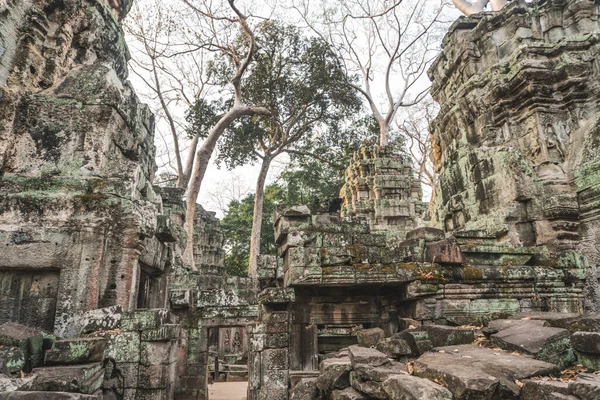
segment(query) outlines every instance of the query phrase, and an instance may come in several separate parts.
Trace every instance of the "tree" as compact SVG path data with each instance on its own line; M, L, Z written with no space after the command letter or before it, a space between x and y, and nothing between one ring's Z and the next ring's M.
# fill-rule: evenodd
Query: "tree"
M397 0L393 2L386 0L293 0L292 7L297 11L304 23L329 44L331 51L335 53L348 77L357 72L361 77L360 83L348 79L347 84L361 94L366 99L371 111L379 126L379 144L384 147L389 142L392 123L400 107L409 107L420 102L428 92L428 83L425 76L426 70L437 54L439 39L443 31L443 25L440 19L445 4L444 0ZM378 86L380 90L374 90L374 86Z
M419 104L411 108L405 113L397 118L397 129L401 135L405 136L407 143L407 149L412 159L418 178L424 186L426 186L432 195L435 188L437 177L431 158L432 144L430 137L430 132L429 127L438 112L438 106L429 95L426 99Z
M210 86L206 79L205 72L206 61L210 59L210 52L198 45L193 33L181 27L185 25L187 8L178 3L155 0L138 0L124 23L129 46L133 55L130 66L136 80L142 83L140 92L144 100L148 102L157 119L157 133L164 147L159 157L167 160L160 166L163 171L165 166L169 170L165 174L174 174L176 187L186 188L192 172L194 157L200 138L208 129L192 131L181 117L180 109L186 109L198 103L211 93Z
M249 105L243 95L243 79L253 61L256 51L256 38L253 31L248 22L248 17L237 8L233 0L228 0L229 7L233 11L233 15L218 15L211 9L212 3L203 1L192 4L192 0L183 0L199 18L209 21L209 36L198 45L211 51L217 51L220 55L228 60L229 64L223 71L231 71L229 82L232 90L233 98L227 105L226 111L218 117L217 121L209 130L195 156L195 162L188 188L186 197L187 203L185 229L188 236L187 244L184 256L187 262L194 268L193 251L193 224L197 201L203 179L209 162L218 140L230 125L239 118L259 115L266 116L270 115L270 111L264 107ZM222 37L221 29L230 29L232 24L239 26L240 33L235 40L230 36Z
M229 168L260 161L261 167L256 184L253 224L250 245L249 275L256 276L261 245L264 191L267 175L272 161L281 154L292 150L302 139L306 139L314 130L328 130L338 132L340 122L360 109L360 101L354 92L344 84L347 80L325 42L320 39L303 37L298 29L268 20L257 27L258 36L255 63L251 66L241 87L247 99L253 104L258 104L267 109L269 117L249 116L241 118L231 125L219 146L219 160L225 161ZM216 63L213 67L216 72L227 70Z
M225 238L225 269L227 274L233 276L243 276L247 275L250 256L250 240L253 222L254 200L254 194L250 194L240 200L234 200L229 203L227 212L221 222L221 229ZM263 218L261 222L264 229L262 229L261 254L275 254L276 250L273 228L273 219L275 208L281 201L281 188L276 185L268 185L265 189Z

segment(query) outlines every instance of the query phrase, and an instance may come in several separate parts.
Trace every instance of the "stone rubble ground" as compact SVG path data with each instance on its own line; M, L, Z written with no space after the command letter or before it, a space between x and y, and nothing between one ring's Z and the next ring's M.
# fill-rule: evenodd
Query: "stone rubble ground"
M358 331L358 344L344 349L320 363L319 377L300 377L290 391L290 400L332 399L337 400L434 400L511 399L534 400L600 400L600 332L596 331L600 315L576 316L572 314L537 313L518 315L512 318L491 321L486 327L460 327L431 325L408 329L386 338L383 330L377 328ZM576 326L583 331L568 331L567 326Z

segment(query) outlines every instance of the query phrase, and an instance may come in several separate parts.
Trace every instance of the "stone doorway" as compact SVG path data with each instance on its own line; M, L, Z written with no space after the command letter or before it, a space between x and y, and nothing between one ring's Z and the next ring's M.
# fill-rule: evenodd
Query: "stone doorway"
M221 382L247 382L248 378L248 343L245 326L218 326L209 328L208 333L208 347L209 369L210 382L218 383Z

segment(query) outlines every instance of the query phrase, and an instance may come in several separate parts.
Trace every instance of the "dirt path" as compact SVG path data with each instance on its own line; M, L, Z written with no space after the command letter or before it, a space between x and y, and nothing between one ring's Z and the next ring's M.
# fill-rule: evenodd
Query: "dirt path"
M226 382L224 383L218 383L212 384L208 386L209 394L209 400L246 400L247 396L247 390L248 382Z

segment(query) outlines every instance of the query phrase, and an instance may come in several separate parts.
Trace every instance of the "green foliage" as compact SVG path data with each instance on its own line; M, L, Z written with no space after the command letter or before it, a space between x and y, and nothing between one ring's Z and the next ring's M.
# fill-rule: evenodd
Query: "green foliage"
M233 276L246 276L249 262L250 240L252 228L254 201L254 193L239 200L233 200L229 205L227 213L221 222L220 226L225 238L225 268L228 275ZM279 198L281 190L279 186L275 185L270 185L265 188L264 210L262 223L261 248L261 254L275 254L276 250L274 238L273 225L273 217L276 205L279 203Z
M209 135L209 130L217 123L221 115L230 104L232 102L223 102L215 101L209 102L205 99L202 98L197 100L195 104L186 112L186 121L189 123L188 132L189 139L195 136L194 135L199 133L200 137L204 138Z

